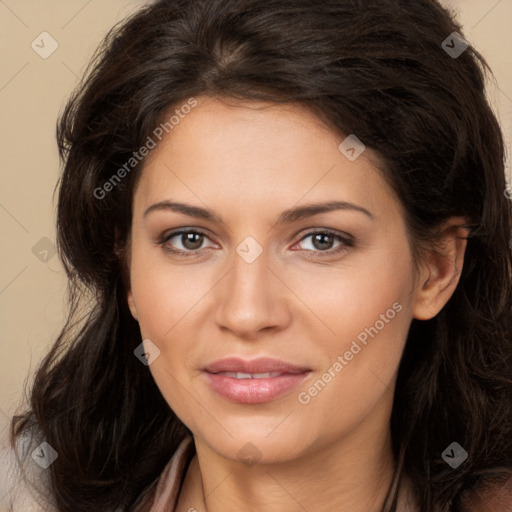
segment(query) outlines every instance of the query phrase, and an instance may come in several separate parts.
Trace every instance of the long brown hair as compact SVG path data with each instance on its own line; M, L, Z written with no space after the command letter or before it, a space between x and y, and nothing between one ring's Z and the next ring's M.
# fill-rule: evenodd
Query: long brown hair
M148 139L170 107L200 94L304 104L341 134L355 134L382 157L382 172L403 204L413 247L433 246L439 235L437 227L452 215L466 217L470 230L463 272L452 298L433 320L413 320L399 371L390 426L397 465L396 483L404 473L409 476L423 512L460 510L464 493L486 482L500 482L512 472L512 208L505 192L504 146L499 126L485 98L486 62L471 45L456 56L447 49L456 47L453 32L464 33L450 13L433 0L162 0L147 6L107 34L84 79L60 117L57 136L63 166L58 199L58 249L69 279L70 309L68 321L34 378L29 411L13 420L13 442L25 432L46 440L60 455L50 468L52 494L59 511L110 511L122 506L132 511L140 497L149 494L167 462L188 430L164 401L149 372L132 354L142 339L126 303L125 248L131 224L131 203L134 187L143 169L143 161L99 199L97 192ZM468 452L469 458L455 471L440 456L454 440ZM385 510L394 511L396 493L391 491Z

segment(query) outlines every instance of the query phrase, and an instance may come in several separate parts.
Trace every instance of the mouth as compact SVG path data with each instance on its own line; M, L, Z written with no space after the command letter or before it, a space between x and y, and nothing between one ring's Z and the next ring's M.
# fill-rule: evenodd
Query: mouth
M312 373L311 369L275 359L263 358L247 361L236 358L227 358L215 362L202 369L210 387L215 393L232 402L250 404L265 403L283 395L297 387Z

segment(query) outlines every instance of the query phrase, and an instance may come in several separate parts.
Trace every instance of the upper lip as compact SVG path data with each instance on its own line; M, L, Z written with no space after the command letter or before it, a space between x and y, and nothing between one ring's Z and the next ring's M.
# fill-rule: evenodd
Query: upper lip
M236 372L252 374L272 372L293 373L302 373L310 370L309 368L292 364L281 360L270 358L259 358L251 360L244 360L240 358L232 357L218 360L206 366L203 370L209 373L232 372Z

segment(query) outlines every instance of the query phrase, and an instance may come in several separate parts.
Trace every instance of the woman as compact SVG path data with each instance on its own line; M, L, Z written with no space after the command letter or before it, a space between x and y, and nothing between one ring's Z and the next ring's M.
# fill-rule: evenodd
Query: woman
M512 464L512 312L511 205L505 193L503 136L484 95L484 59L464 41L460 27L436 1L203 0L163 0L146 7L109 33L85 81L70 101L58 124L58 141L64 165L58 204L58 243L72 289L69 321L35 377L29 411L13 420L12 441L27 482L42 478L34 501L58 511L160 510L191 511L510 511Z

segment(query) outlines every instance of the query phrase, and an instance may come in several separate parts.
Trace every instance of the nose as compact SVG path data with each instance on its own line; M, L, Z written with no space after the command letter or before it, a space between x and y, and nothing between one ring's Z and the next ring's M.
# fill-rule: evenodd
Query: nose
M248 340L256 340L263 330L270 331L279 331L285 328L291 321L289 299L291 293L283 282L282 277L278 278L275 271L271 267L268 254L264 250L255 260L249 263L235 252L232 259L232 267L216 288L216 302L215 320L220 329L230 332L237 337Z

